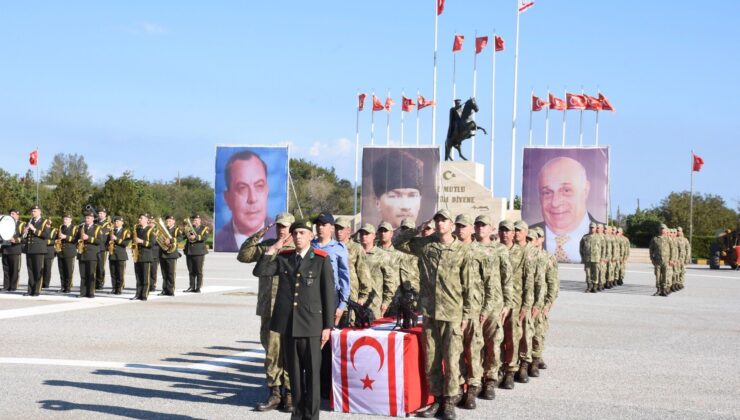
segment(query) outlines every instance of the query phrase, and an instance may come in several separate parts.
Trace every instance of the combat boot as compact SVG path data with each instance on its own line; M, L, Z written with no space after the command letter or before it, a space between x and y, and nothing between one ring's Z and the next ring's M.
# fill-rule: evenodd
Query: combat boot
M611 281L607 281L604 287L604 288L609 289L611 289L612 288Z
M617 282L618 285L621 286L623 285L623 279L619 279Z
M279 387L275 386L270 388L270 394L265 402L257 405L256 410L259 411L268 411L272 410L276 408L280 405L282 399L281 396Z
M516 381L520 383L528 383L529 381L528 372L527 374L529 364L526 362L521 362L520 365L518 372L516 374Z
M444 420L456 420L455 404L453 402L453 397L445 397L443 401L442 418Z
M475 385L469 386L466 393L463 399L462 404L462 408L469 409L471 410L476 408L476 398L480 391L480 387Z
M495 394L496 380L488 379L484 382L482 390L479 396L479 398L486 400L491 400L495 399Z
M547 368L547 366L543 359L539 359L538 366L539 369L542 370L546 370Z
M442 408L441 404L442 398L441 396L436 396L433 403L423 409L416 412L416 417L426 418L430 418L435 417L441 414Z
M533 360L531 364L529 364L528 369L528 376L533 377L539 377L539 360L541 360L537 358L533 358Z
M449 397L453 405L458 405L462 400L465 393L465 390L463 386L460 386L458 394L454 396L450 397Z
M293 407L292 394L290 390L286 390L284 397L283 395L282 404L282 411L287 413L291 413L293 411Z
M587 285L586 291L585 289L584 293L588 293L593 292L593 284L589 283Z
M501 388L504 389L513 389L515 385L514 382L514 372L506 372L506 373L501 384Z
M660 288L657 288L655 293L651 296L660 296L661 290Z

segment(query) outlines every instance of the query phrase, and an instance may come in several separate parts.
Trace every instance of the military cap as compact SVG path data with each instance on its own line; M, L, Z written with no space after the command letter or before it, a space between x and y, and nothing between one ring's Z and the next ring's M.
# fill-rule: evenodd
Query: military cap
M476 224L480 223L484 225L492 225L490 217L487 215L480 215L476 217L474 223Z
M522 220L516 220L518 221L514 222L514 229L517 230L528 230L529 228L527 224L527 223Z
M91 211L87 211L83 213L85 217L91 216L89 217L95 217L95 213L94 213Z
M168 220L173 219L174 221L174 216L170 215L166 215L165 220Z
M9 213L21 213L15 208L10 208L8 212Z
M71 219L72 217L70 213L64 213L62 217L65 218L69 218Z
M460 224L465 226L469 226L473 224L474 223L473 219L470 215L466 214L460 214L456 217L455 222L455 224Z
M388 222L385 222L385 221L381 223L378 226L377 230L384 229L391 232L393 231L393 229L392 225Z
M623 233L623 228L619 227L617 230L617 232Z
M434 230L433 222L429 221L422 223L422 230L430 229Z
M142 217L151 218L151 215L149 213L145 212L140 214L139 213L139 217ZM196 215L195 215L191 217L193 219L200 218L200 216Z
M408 228L413 229L416 227L412 221L412 220L408 218L404 218L401 222L400 227L404 228Z
M449 211L445 209L439 209L434 215L433 219L435 219L439 216L449 220L452 220L452 217Z
M394 150L375 159L372 165L372 184L373 192L376 197L380 197L387 192L392 190L409 188L421 191L423 184L424 164L422 161L406 151Z
M659 229L668 229L667 225L663 223L661 223L659 227Z
M534 229L538 235L540 237L544 237L544 230L540 227L538 227Z
M103 212L107 213L107 209L105 207L101 207L97 209L97 212Z
M334 224L340 228L343 228L352 227L352 221L350 217L344 216L340 216L335 219L335 220Z
M535 229L531 230L529 230L526 237L529 239L537 239L539 236Z
M363 224L359 230L359 231L363 231L367 233L371 234L376 232L375 226L369 223L364 223L366 224Z
M320 213L318 216L313 219L313 223L316 224L332 224L332 226L335 222L334 217L329 213Z
M277 214L275 223L284 226L290 227L293 222L295 222L295 218L292 214L285 212L284 212Z
M591 222L589 225L589 228L597 228L597 224L595 222Z
M509 231L513 231L515 226L513 222L509 220L502 220L499 224L499 229L504 229Z
M683 231L682 227L678 227L675 229L679 232L682 232Z
M195 213L191 215L191 219L199 219L202 217L199 214ZM148 213L147 215L146 213L147 217L149 217Z
M123 217L119 216L114 216L112 220L115 222L116 221L123 221Z
M30 210L41 210L41 208L37 205L35 205L31 207Z
M300 219L295 221L290 225L289 232L293 233L292 232L297 229L306 229L312 231L313 227L313 223L311 221L303 219Z
M604 227L604 225L602 224L597 224L596 227L600 229L603 229Z

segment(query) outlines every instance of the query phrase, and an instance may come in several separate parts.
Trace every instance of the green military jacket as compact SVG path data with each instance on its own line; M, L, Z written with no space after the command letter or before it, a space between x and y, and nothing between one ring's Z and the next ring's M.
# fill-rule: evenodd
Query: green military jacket
M534 247L538 251L535 263L536 267L535 266L534 293L534 306L541 309L545 303L545 298L547 291L546 277L549 255L544 249Z
M580 251L581 259L583 263L598 263L601 258L602 249L601 248L601 243L598 239L598 235L589 233L583 236L580 242Z
M384 250L377 246L373 246L370 250L365 251L365 259L372 281L372 290L375 290L376 295L370 307L378 313L381 305L389 305L397 288L399 272L398 265L398 260L393 252Z
M367 268L365 253L361 245L351 240L343 243L347 248L349 258L350 288L350 300L356 302L360 299L367 298L373 286L373 281L368 266Z
M547 289L544 300L544 306L551 306L558 297L560 284L558 269L558 263L556 257L553 255L549 255L548 260L545 277L545 281Z
M671 253L670 249L669 238L662 236L655 236L651 241L649 248L650 255L651 261L654 265L668 265L670 262Z
M512 270L512 308L530 310L534 300L534 290L533 292L534 283L536 254L533 252L534 248L529 242L523 247L515 244L509 249L509 253Z
M683 260L682 260L684 264L690 264L691 262L691 245L689 241L686 237L679 237L679 242L682 246L683 250L682 256L683 254Z
M278 288L279 275L273 276L260 276L258 279L258 295L256 311L256 315L261 316L271 316ZM262 256L278 239L269 239L261 242L262 236L258 234L254 234L245 241L241 246L237 256L237 260L243 263L251 263L259 261ZM290 250L295 248L292 242L290 244L281 248L281 252L284 250Z
M484 244L478 242L477 245L481 252L484 252L491 266L490 271L491 285L490 287L491 297L484 298L483 313L489 315L494 314L498 315L504 307L511 308L512 301L511 265L509 259L508 251L505 246L497 242L491 242Z

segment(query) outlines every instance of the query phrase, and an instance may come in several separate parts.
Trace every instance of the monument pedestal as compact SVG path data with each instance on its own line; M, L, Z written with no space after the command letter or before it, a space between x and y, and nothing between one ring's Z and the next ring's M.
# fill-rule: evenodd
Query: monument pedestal
M440 167L440 185L438 209L448 209L453 216L464 213L474 217L483 214L489 215L495 224L506 218L513 220L518 218L519 211L506 212L507 199L503 197L493 197L489 189L484 186L485 171L483 164L470 161L442 161Z

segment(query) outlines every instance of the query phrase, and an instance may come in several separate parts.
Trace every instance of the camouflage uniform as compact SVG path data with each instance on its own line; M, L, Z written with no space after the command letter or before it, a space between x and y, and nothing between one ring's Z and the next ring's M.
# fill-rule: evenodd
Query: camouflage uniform
M614 261L616 250L616 244L614 240L614 236L610 233L606 233L604 237L605 241L605 248L604 257L606 266L605 287L611 288L612 283L614 278Z
M399 274L397 253L393 250L385 250L375 245L371 250L365 251L366 263L370 273L370 277L373 282L372 290L375 290L376 295L369 307L377 319L381 317L381 305L386 305L390 303L397 288ZM368 295L362 296L361 294L360 299L366 299Z
M510 259L512 267L512 311L505 327L506 372L516 372L519 367L520 347L524 332L524 328L531 328L531 315L526 315L524 320L520 321L519 314L523 309L527 314L531 314L531 308L534 302L534 291L535 259L534 247L528 243L524 247L514 244L509 250Z
M546 290L544 296L544 303L543 308L550 308L558 297L560 283L559 279L557 258L553 255L548 255L545 276ZM532 356L535 361L539 361L542 357L545 347L545 335L549 329L549 316L542 311L535 320L535 334L533 340L533 347Z
M620 285L622 285L626 270L626 264L629 257L630 251L630 243L629 239L625 236L620 236L618 237L620 240L622 245L621 250L621 257L619 267L618 281Z
M459 394L459 355L463 352L461 324L463 319L469 319L471 315L471 301L469 297L471 256L470 249L457 239L447 245L440 242L437 235L425 237L414 237L420 232L416 229L410 229L398 235L394 242L395 247L402 252L413 254L419 258L420 282L419 308L424 318L423 329L426 345L426 371L430 392L436 396L453 397ZM439 211L443 216L450 219L448 211Z
M606 281L607 269L606 261L607 251L607 244L605 236L603 233L597 233L597 239L599 243L600 252L600 256L598 266L598 278L599 280L597 285L599 290L603 289L603 287Z
M524 248L528 248L525 269L533 272L532 290L527 294L531 294L532 303L530 306L541 310L544 304L544 299L547 288L545 281L545 276L547 264L547 254L545 250L541 249L530 243ZM529 364L532 362L532 344L535 328L535 322L530 309L525 320L523 334L520 343L519 355L520 361ZM530 231L529 237L535 240L539 234Z
M669 237L670 253L670 261L672 268L671 285L670 287L678 283L678 279L680 268L679 264L680 258L680 248L676 237L674 236ZM674 234L676 230L672 230L672 234Z
M599 270L598 266L600 261L602 252L601 243L597 233L590 233L583 236L580 243L580 253L586 275L587 291L590 291L599 284Z
M672 267L670 264L670 247L667 236L656 236L651 241L649 246L650 258L653 265L656 279L656 287L659 292L664 292L670 289L672 276Z
M491 309L483 325L484 351L483 367L485 380L498 380L498 374L503 364L502 349L504 338L504 326L499 316L503 309L513 307L512 296L513 292L511 279L512 269L508 250L505 245L498 242L492 242L488 244L479 244L479 248L487 254L492 266L491 271L491 278L493 294L491 301Z
M682 247L683 250L682 255L682 259L680 262L680 275L678 280L678 284L679 288L683 288L684 284L686 269L686 265L691 263L691 245L688 239L684 236L678 237L679 243Z
M356 302L360 299L368 296L373 286L373 280L366 262L366 258L365 253L361 245L351 240L343 243L347 247L349 258L350 286L350 300Z

